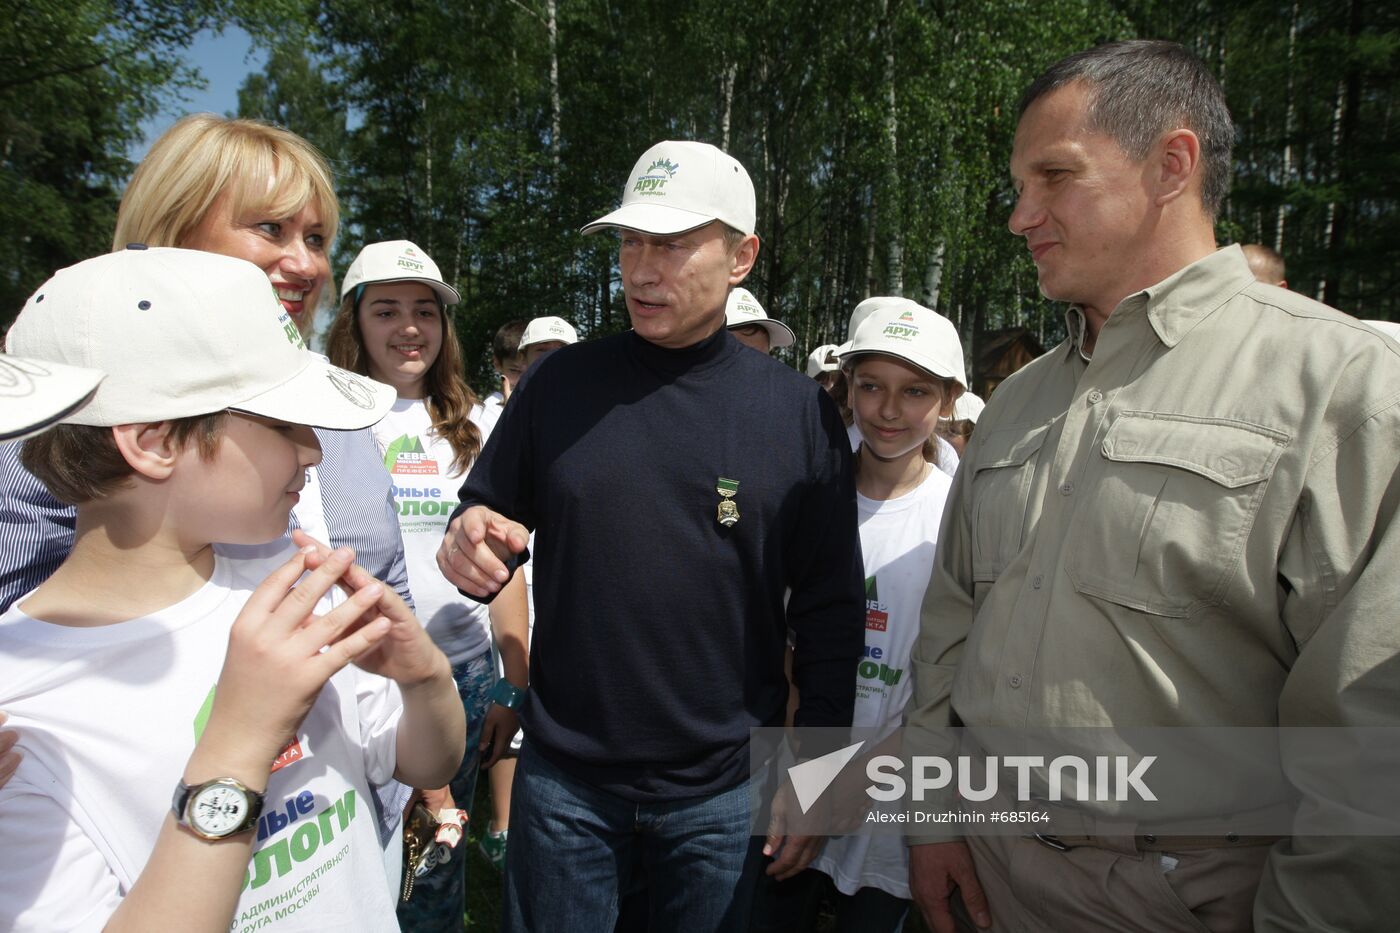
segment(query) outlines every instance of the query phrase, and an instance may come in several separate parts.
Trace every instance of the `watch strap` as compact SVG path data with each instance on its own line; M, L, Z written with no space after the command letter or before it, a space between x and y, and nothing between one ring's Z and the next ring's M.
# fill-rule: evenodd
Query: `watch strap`
M523 703L527 691L515 686L503 678L497 681L491 695L491 701L508 709L517 710Z

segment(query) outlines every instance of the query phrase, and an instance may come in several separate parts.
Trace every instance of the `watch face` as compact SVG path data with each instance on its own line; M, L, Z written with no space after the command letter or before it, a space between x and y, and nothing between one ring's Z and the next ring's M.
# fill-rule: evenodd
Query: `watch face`
M218 836L229 834L242 824L248 813L249 803L245 795L234 787L216 784L202 789L193 799L188 810L191 823L200 831L209 835Z

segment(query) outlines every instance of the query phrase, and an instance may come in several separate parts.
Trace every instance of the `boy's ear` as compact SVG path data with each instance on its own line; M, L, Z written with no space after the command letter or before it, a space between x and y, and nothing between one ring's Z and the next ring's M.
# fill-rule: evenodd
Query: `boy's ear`
M114 426L111 430L118 450L136 474L155 480L165 480L173 471L174 465L180 453L180 448L170 435L172 423L167 421L148 423L138 423Z

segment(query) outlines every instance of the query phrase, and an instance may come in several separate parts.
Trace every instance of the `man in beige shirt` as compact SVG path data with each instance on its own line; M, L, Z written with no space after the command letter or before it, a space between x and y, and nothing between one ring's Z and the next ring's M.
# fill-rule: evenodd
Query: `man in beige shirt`
M1400 499L1400 352L1360 322L1292 292L1256 282L1238 247L1216 248L1212 223L1228 188L1233 130L1220 87L1199 60L1174 43L1128 41L1080 53L1051 66L1025 93L1010 162L1018 198L1009 227L1027 241L1045 296L1070 303L1067 340L1000 385L979 422L949 499L914 662L917 686L905 751L926 754L918 727L1391 726L1400 723L1400 532L1395 515ZM912 838L910 886L933 929L950 932L955 889L976 925L997 930L1393 930L1400 861L1393 840L1307 836L1306 820L1326 804L1314 787L1294 826L1298 835L1275 843L1230 835L1174 853L1151 836L1086 837L1056 848L1029 835ZM1307 763L1284 758L1278 788L1201 784L1200 817L1273 805L1276 794L1307 783Z

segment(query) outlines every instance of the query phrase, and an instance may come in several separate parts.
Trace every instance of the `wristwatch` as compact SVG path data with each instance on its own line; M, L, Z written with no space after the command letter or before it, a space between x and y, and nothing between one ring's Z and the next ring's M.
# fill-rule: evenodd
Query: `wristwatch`
M511 684L508 680L500 679L496 684L491 695L491 701L508 709L517 710L523 703L526 691Z
M217 840L250 830L256 826L264 804L264 795L249 788L238 780L226 776L194 785L178 783L172 802L172 809L178 824L205 840Z

